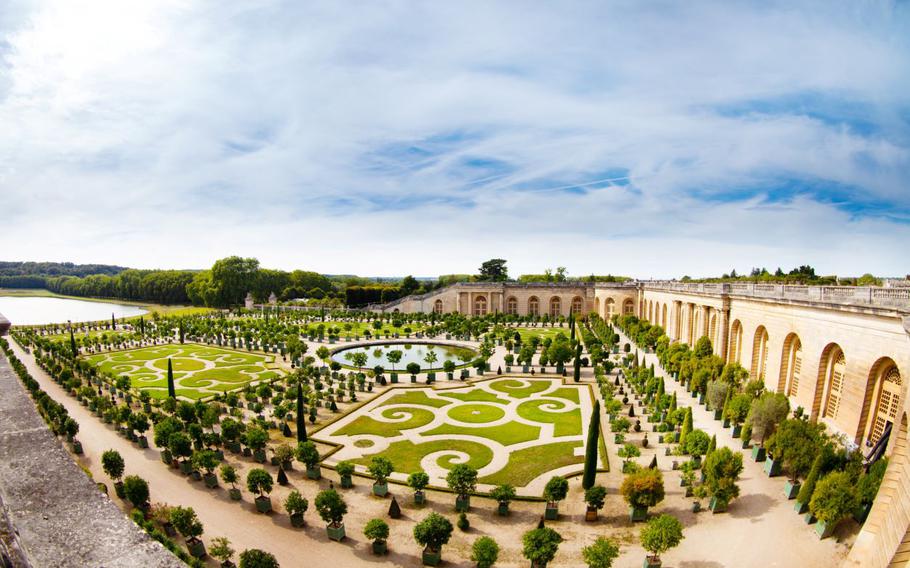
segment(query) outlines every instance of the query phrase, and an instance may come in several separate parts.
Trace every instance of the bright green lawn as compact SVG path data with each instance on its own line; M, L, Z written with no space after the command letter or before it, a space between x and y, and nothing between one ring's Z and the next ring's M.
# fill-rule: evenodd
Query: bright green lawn
M394 466L395 471L406 473L422 470L420 463L425 456L435 452L448 450L464 452L469 455L468 465L477 469L484 467L492 461L493 453L489 447L475 442L459 440L449 440L435 441L415 444L408 440L404 440L393 443L384 451L377 454L369 455L353 461L367 466L375 455L381 455L391 460ZM437 462L440 467L450 469L456 464L452 462L457 456L451 455L440 457Z
M499 420L505 416L505 411L499 407L482 404L477 404L465 403L449 409L447 415L451 418L458 421L468 423L482 423L493 422Z
M367 416L361 416L339 430L334 434L351 436L368 434L386 437L394 437L400 435L402 431L408 430L420 427L430 423L434 417L433 413L428 410L412 407L405 408L389 408L382 411L381 416L390 419L410 414L407 420L400 422L383 422Z
M537 439L540 434L540 428L515 421L511 421L500 426L471 428L447 424L442 425L428 432L423 432L426 436L455 434L482 437L498 442L503 445L507 446Z
M543 473L573 464L580 464L584 462L584 456L574 456L574 449L584 444L580 441L562 442L536 446L516 451L511 453L507 466L495 473L478 480L478 482L496 485L507 483L517 487L525 486Z
M544 423L551 423L555 424L554 433L555 437L574 435L582 434L581 413L577 408L567 412L550 412L541 407L551 407L557 410L565 408L566 404L557 400L535 399L524 402L515 409L521 417L532 421Z
M544 380L532 380L529 385L525 386L522 381L511 379L504 379L491 382L488 386L492 389L504 393L513 398L526 398L532 395L546 390L551 387L551 382Z

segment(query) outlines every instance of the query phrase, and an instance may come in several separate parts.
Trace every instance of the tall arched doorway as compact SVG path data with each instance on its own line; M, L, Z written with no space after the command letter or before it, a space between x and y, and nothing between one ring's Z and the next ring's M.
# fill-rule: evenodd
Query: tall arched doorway
M819 364L820 376L820 387L817 387L824 397L818 401L821 405L821 417L836 420L843 394L844 387L846 380L846 359L843 351L837 344L833 344L823 351L823 357ZM814 409L816 415L819 409Z
M531 296L528 301L528 314L532 316L538 316L540 311L539 308L539 299L535 296Z
M782 353L781 368L778 387L778 391L784 393L789 397L795 397L798 393L802 362L802 347L800 339L795 333L791 333L787 337L784 342Z
M443 313L443 302L441 299L437 299L434 304L434 313L441 314Z
M575 315L581 314L583 310L583 299L578 296L573 298L571 305L571 313Z
M549 315L553 318L558 317L561 313L561 301L559 297L555 296L550 299L549 306Z
M514 297L509 297L507 301L506 310L507 315L518 315L518 300Z
M743 332L741 323L738 319L733 322L731 329L729 355L728 362L733 363L741 363L742 343L742 338Z
M871 412L864 406L858 438L862 438L862 429L865 429L868 440L873 444L878 441L888 424L894 424L901 404L902 378L898 368L892 359L885 357L875 363L871 369L867 391L871 405Z
M615 313L615 302L613 298L608 298L605 303L605 320L610 321Z
M487 311L487 300L485 296L477 296L474 301L474 310L473 312L475 316L481 316L486 315Z

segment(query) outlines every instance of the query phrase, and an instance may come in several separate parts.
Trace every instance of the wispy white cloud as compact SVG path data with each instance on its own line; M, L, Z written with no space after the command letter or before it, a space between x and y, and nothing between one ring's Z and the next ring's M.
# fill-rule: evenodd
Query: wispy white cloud
M226 254L254 255L270 266L377 275L471 271L488 256L509 257L514 273L565 264L574 273L627 273L645 277L715 273L735 268L813 263L822 273L906 272L905 244L910 236L910 58L907 4L897 2L841 3L456 3L376 2L344 3L49 0L6 4L0 14L0 201L8 229L0 237L0 257L108 262L137 266L203 266Z

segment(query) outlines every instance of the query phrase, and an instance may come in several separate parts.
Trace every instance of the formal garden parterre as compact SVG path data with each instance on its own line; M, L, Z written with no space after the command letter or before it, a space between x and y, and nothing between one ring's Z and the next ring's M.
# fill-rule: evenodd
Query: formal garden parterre
M364 469L375 456L387 457L396 467L392 479L403 481L414 471L427 471L433 485L444 487L446 475L456 463L466 463L477 470L481 491L506 482L524 492L536 482L541 486L549 475L579 473L584 459L585 442L584 427L590 420L593 402L588 385L564 384L563 379L510 377L481 381L462 388L422 388L392 389L345 417L321 430L315 438L342 447L330 457L329 463L350 460ZM541 494L538 488L532 491L534 496Z

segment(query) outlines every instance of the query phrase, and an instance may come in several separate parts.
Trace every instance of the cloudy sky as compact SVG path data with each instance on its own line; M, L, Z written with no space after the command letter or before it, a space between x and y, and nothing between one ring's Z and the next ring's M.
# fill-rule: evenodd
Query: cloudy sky
M0 14L0 259L99 262L151 268L199 268L230 254L258 257L264 266L374 275L469 273L489 257L507 258L513 275L565 265L571 274L609 273L648 277L699 275L810 263L822 273L897 275L910 270L910 4L901 1L737 2L512 2L88 0L3 0Z

